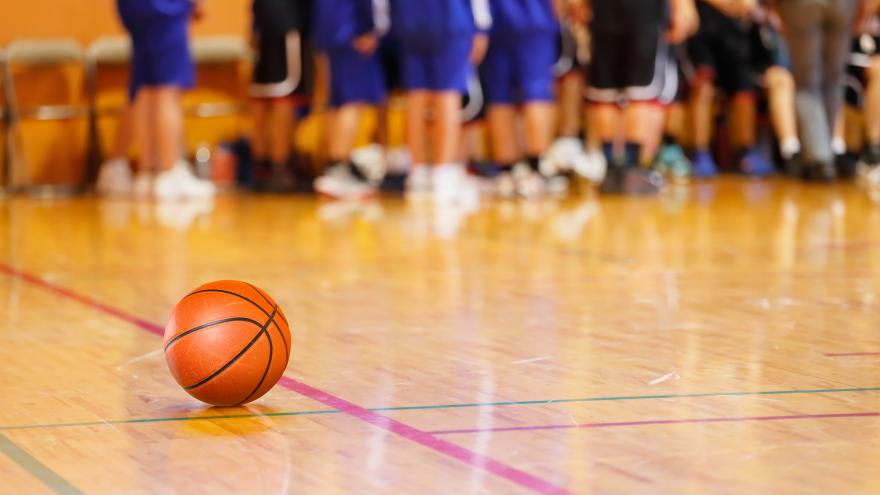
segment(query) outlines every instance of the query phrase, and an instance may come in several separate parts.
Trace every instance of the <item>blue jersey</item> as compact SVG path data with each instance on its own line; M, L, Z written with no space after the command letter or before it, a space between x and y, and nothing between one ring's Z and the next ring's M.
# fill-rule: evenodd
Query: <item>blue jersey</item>
M133 19L142 21L145 19L152 19L158 17L169 17L173 18L188 17L191 13L194 5L192 0L118 0L117 4L121 15L126 20Z
M493 39L515 37L532 34L552 34L557 32L559 28L558 22L552 0L490 0L493 23L491 33Z
M373 0L319 0L314 3L312 22L313 36L317 50L323 51L342 46L350 45L353 40L359 36L374 30L373 9Z
M450 39L455 39L472 36L479 30L487 30L491 25L491 17L488 7L488 0L390 0L391 20L391 30L395 37L407 48L428 48L442 46L448 43Z
M121 18L136 45L137 50L149 52L158 52L187 43L189 22L193 7L193 3L189 0L117 0L117 7Z

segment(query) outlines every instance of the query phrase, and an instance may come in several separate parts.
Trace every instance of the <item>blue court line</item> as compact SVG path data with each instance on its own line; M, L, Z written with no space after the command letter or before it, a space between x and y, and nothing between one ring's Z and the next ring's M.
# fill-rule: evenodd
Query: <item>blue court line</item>
M668 394L621 396L602 396L567 399L484 402L369 408L370 412L387 412L452 409L566 404L577 403L602 402L723 397L764 396L806 394L824 394L880 392L880 387L863 387L859 388L799 389L760 391L715 392L680 394ZM0 431L73 427L107 426L111 425L140 424L236 419L246 419L264 417L282 417L341 414L341 410L327 409L325 410L266 412L202 416L189 416L92 421L88 422L56 423L0 426Z
M50 489L57 494L64 495L83 495L83 492L76 488L70 483L6 437L0 433L0 453L4 454L23 469L39 480Z

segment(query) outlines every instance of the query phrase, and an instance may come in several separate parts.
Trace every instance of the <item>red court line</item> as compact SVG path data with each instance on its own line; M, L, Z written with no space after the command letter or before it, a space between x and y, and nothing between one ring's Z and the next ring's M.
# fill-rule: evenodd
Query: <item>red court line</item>
M378 413L369 410L332 394L310 386L284 375L278 383L283 387L349 415L375 427L380 428L441 454L457 460L475 469L484 470L534 492L544 494L570 494L571 492L565 488L527 473L509 465L440 438L429 432L411 426ZM139 318L122 310L44 280L4 264L0 262L0 271L10 276L70 299L131 324L141 329L160 336L164 336L164 329L158 325Z
M851 352L847 353L825 353L824 356L829 357L846 357L869 356L880 356L880 352Z
M544 425L539 425L512 427L505 427L481 429L462 429L429 431L429 433L436 435L465 434L491 432L489 433L504 432L550 430L600 428L624 427L656 425L687 424L717 423L760 421L773 421L846 418L867 417L880 417L880 412L867 412L865 413L843 413L809 414L774 416L755 416L733 417L703 418L671 420L651 420L620 422Z

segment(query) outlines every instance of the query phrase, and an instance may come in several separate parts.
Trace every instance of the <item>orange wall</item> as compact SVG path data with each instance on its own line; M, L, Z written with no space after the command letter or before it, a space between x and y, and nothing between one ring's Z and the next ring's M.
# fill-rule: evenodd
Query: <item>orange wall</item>
M0 0L0 45L7 44L10 40L21 37L72 37L85 44L101 36L121 34L123 30L117 18L115 0ZM194 35L229 34L247 35L250 17L250 0L203 0L205 15L204 19L194 24Z

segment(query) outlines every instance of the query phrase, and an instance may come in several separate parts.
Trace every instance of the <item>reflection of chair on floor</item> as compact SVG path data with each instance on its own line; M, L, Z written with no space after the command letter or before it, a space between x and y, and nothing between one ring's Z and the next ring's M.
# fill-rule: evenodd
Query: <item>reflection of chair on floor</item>
M131 43L128 37L105 37L97 40L89 46L87 55L89 75L89 90L92 112L92 138L99 156L98 162L114 153L120 123L119 119L128 103L128 89L131 55Z
M83 51L75 41L64 39L15 40L7 47L6 62L10 119L10 162L8 182L12 188L45 193L67 193L79 190L85 183L85 166L89 145L88 126L89 108L86 87L86 71Z

